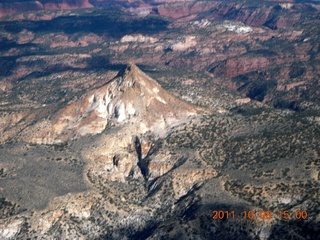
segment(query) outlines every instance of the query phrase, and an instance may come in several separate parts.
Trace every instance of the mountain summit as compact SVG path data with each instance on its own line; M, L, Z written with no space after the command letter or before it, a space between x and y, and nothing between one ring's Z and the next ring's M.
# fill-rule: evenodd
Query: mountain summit
M108 126L115 126L129 123L135 125L144 132L149 130L161 135L165 133L167 128L173 125L178 124L193 115L197 114L197 108L179 99L161 87L157 82L142 71L131 61L128 66L120 71L115 78L106 83L105 85L86 94L78 100L68 105L52 116L50 120L45 120L38 123L34 126L38 131L28 129L22 135L23 140L40 143L55 143L65 141L87 135L91 135L100 133ZM29 134L31 130L34 134Z

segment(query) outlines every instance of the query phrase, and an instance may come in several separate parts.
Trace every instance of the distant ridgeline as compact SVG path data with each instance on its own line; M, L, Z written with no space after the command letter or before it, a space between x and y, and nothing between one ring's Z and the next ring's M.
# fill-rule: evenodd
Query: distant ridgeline
M84 8L90 8L94 6L89 2L89 0L76 0L78 1L70 0L42 0L38 1L24 0L18 0L20 1L15 0L11 1L7 0L2 0L0 3L0 17L16 13L27 12L27 11L48 10L64 10Z

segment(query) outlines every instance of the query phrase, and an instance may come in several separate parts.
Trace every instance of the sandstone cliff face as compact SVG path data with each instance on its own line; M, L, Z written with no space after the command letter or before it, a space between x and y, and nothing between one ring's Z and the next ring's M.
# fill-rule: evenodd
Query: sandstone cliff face
M227 60L221 64L220 64L215 68L214 68L213 72L218 75L224 75L228 77L233 77L244 74L249 72L256 71L260 69L266 68L270 63L269 59L265 57L259 57L257 56L253 58L248 57L244 57L232 58Z

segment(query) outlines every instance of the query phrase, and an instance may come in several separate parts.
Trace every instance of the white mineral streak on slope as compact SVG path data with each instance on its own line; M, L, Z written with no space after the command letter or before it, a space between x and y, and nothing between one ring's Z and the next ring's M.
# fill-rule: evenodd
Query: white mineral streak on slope
M120 122L124 122L122 121L126 120L126 110L124 105L125 104L120 101L118 105L116 105L115 109L117 109L117 121Z
M153 92L157 94L158 92L159 94L159 89L156 87L155 87L151 90L153 90Z
M140 79L139 84L144 87L146 87L146 82L144 80ZM147 91L150 91L150 89L146 88Z
M156 98L158 101L164 103L162 104L167 104L167 102L165 100L158 96L156 96Z
M136 111L133 106L131 102L129 102L126 107L126 112L127 112L129 116L133 116L136 112Z
M111 102L107 104L107 112L110 116L113 112L113 106L114 106L112 102Z

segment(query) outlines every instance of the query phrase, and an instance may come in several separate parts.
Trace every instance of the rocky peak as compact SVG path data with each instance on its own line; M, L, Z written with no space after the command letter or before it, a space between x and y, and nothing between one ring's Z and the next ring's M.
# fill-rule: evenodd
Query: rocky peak
M133 76L133 74L137 74L138 69L141 73L141 71L135 64L133 60L130 60L129 64L124 68L118 72L117 76L115 78L123 77L129 75Z
M135 65L134 61L131 60L127 66L121 70L119 72L115 78L117 81L119 85L124 86L130 87L134 86L136 82L138 83L142 81L143 81L144 78L148 78L148 76L144 73Z
M119 72L120 73L124 72L124 75L128 75L129 77L129 75L133 77L138 75L139 74L143 74L143 73L135 64L133 60L130 60L130 61L126 68Z
M129 123L135 126L142 133L150 131L163 135L170 126L178 124L184 121L189 117L197 113L197 108L179 99L164 89L153 79L142 71L131 61L128 66L120 71L116 77L100 88L89 92L78 100L64 107L51 117L51 120L46 120L36 124L35 128L38 130L36 134L30 134L31 130L26 130L24 135L29 137L27 139L23 137L23 141L46 143L53 143L70 140L81 136L101 133L107 126L123 125ZM32 140L29 139L32 135Z
M158 94L160 90L158 89L162 87L156 82L156 81L146 74L131 60L129 64L118 73L114 80L117 82L119 88L123 91L128 88L132 88L141 91L137 94L144 94L146 90L147 92L149 89L149 93Z

